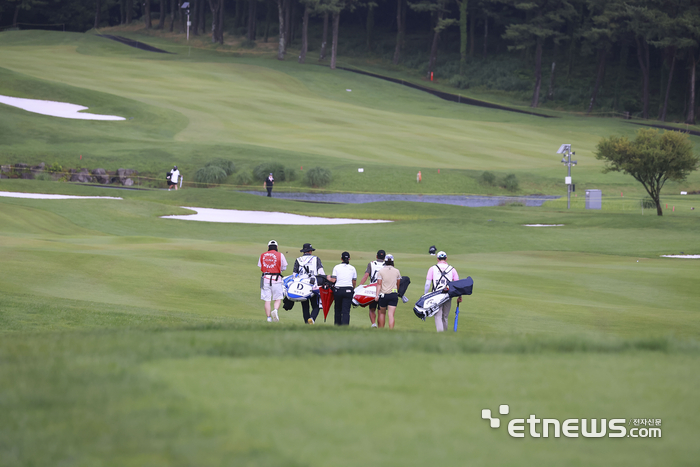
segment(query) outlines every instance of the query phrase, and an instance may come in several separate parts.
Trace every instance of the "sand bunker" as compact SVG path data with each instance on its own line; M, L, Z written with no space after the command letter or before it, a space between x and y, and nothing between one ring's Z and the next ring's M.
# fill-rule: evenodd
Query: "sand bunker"
M52 194L30 193L8 192L0 191L0 197L20 198L35 199L49 199L53 200L60 199L109 199L120 200L123 198L117 197L89 196L80 196L64 195Z
M529 227L551 227L564 226L564 224L524 224L524 226Z
M278 212L248 211L191 207L182 207L194 211L198 214L187 215L162 216L162 218L169 219L175 219L207 222L230 223L259 224L286 225L329 225L382 223L393 222L388 220L367 220L343 218L330 218L314 217Z
M125 120L125 118L117 116L92 114L88 113L79 113L80 111L89 109L88 107L67 103L52 101L18 98L0 95L0 103L20 108L24 110L44 115L71 119L92 120L108 120L112 121Z
M672 258L692 259L700 259L700 255L661 255L661 257Z

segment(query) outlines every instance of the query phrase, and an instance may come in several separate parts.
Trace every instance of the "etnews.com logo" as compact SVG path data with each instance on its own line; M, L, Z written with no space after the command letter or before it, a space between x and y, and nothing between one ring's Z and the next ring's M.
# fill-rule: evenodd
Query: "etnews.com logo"
M632 419L628 424L626 419L567 419L563 421L547 418L541 419L532 413L528 419L514 418L508 422L507 429L510 436L516 438L524 438L528 432L531 438L547 438L551 436L558 438L562 436L569 438L576 438L580 436L587 438L600 438L604 437L615 438L629 437L634 438L661 438L661 419ZM501 418L493 417L490 409L482 409L481 418L489 421L490 427L495 429L501 426ZM499 415L508 415L510 411L509 405L499 405ZM526 431L526 424L530 426ZM628 429L633 424L633 428Z

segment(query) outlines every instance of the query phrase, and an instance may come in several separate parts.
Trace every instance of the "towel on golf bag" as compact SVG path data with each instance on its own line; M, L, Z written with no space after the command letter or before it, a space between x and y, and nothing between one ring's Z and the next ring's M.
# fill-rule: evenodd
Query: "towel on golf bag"
M448 282L446 288L423 295L416 303L414 307L414 312L418 318L424 320L428 317L434 316L440 308L440 306L452 298L464 295L471 295L473 288L473 279L470 277L456 281Z
M473 288L473 280L469 275L467 278L458 280L457 281L449 282L446 287L446 291L451 298L460 296L465 295L471 295Z
M398 288L398 296L402 298L402 300L405 296L405 293L407 289L411 282L410 278L407 276L402 276L400 279L400 284ZM408 300L406 297L403 301L405 304Z

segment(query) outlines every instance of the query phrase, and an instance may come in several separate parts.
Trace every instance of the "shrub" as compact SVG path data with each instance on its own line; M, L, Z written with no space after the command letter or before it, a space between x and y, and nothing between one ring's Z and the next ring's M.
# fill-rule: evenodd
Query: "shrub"
M297 171L291 168L287 167L284 170L285 177L287 181L293 181L297 179Z
M251 183L252 182L252 178L251 174L247 171L241 171L236 175L235 180L235 184L238 185L247 185Z
M48 167L47 170L50 173L58 173L63 172L63 169L61 165L57 163L54 163Z
M495 185L496 180L496 176L492 173L488 171L484 171L486 172L483 172L480 178L481 183L489 185Z
M222 168L226 172L227 176L237 171L236 170L235 165L233 161L228 160L224 159L216 159L207 163L204 167L208 167L212 166Z
M456 74L451 77L448 82L450 85L460 89L467 89L470 87L469 80L467 77L457 74Z
M272 173L276 181L289 181L288 175L294 177L291 173L292 171L284 167L281 163L269 161L271 162L265 162L260 164L253 169L253 177L261 182L268 177L269 173Z
M326 185L332 181L332 174L330 170L320 167L315 167L306 172L305 176L305 180L306 184L312 187L320 187Z
M508 174L503 180L501 186L507 190L513 192L517 191L519 187L519 183L515 175L513 174Z
M214 166L210 166L201 168L195 172L194 177L195 182L208 185L214 185L222 183L226 180L227 176L226 172L222 168Z
M53 181L53 179L51 175L47 173L40 173L36 175L35 176L35 180L46 181Z

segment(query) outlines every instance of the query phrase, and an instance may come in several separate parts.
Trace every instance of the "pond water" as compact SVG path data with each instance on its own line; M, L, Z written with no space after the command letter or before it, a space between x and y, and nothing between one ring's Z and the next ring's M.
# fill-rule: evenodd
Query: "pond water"
M559 196L530 195L524 196L506 196L448 195L416 195L394 194L361 194L339 193L307 193L277 192L273 191L272 196L276 198L309 202L357 204L387 201L406 201L456 205L470 207L483 207L505 205L513 203L520 203L526 206L537 207L541 206L545 201L560 198ZM242 191L245 193L266 196L267 192L255 191Z

